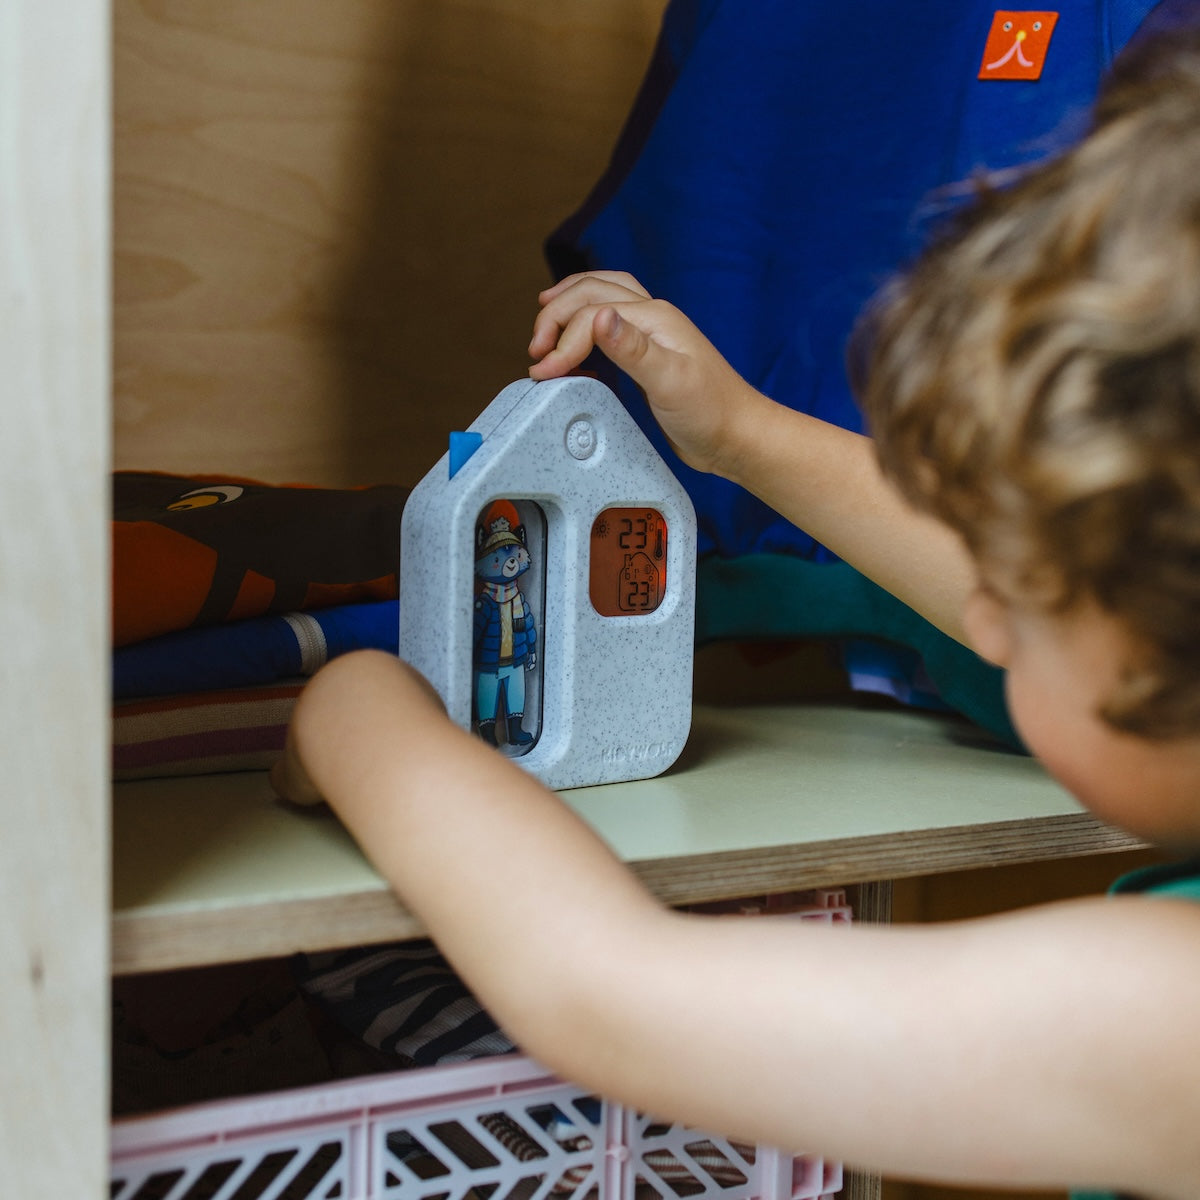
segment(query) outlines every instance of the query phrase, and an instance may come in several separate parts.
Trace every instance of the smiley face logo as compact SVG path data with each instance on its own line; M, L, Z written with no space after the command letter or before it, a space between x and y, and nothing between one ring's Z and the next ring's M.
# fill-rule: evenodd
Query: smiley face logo
M978 77L982 80L1002 79L1007 80L1037 80L1041 76L1051 36L1059 14L1051 11L996 11L994 16L985 47Z

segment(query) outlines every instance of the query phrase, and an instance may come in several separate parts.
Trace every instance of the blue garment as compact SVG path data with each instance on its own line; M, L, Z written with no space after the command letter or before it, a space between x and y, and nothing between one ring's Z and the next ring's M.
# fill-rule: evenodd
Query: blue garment
M526 687L525 682L526 668L523 664L499 666L476 670L474 699L476 719L481 723L493 721L498 716L505 720L524 716L526 704Z
M312 673L329 659L352 650L371 648L398 653L398 602L394 600L345 605L299 613L265 617L177 631L113 650L113 699L118 700L207 691L262 684Z
M749 382L785 405L858 431L863 424L843 367L848 338L859 312L889 276L917 256L935 224L969 196L971 176L1031 164L1064 148L1082 135L1101 74L1140 25L1197 17L1197 0L1063 0L1038 81L977 79L997 5L976 0L931 0L919 5L873 0L846 7L779 0L670 0L648 73L606 171L582 206L547 240L546 253L555 276L599 268L629 270L655 295L672 301L693 320ZM611 386L688 490L697 511L701 573L697 597L699 625L746 638L757 633L744 614L757 613L775 637L823 635L837 620L820 576L809 575L802 592L779 590L765 560L773 556L830 564L831 553L739 486L685 466L670 449L636 384L597 354L586 365ZM1011 739L999 672L964 651L946 651L943 676L924 663L941 695L982 725ZM852 632L922 651L946 638L914 614L884 631L861 626L860 617L887 606L864 580ZM736 587L709 588L711 557L743 561ZM839 574L832 591L847 591Z
M476 597L474 616L474 655L476 667L493 670L497 667L523 663L534 649L536 636L533 614L521 594L517 591L522 611L520 616L507 615L511 625L511 650L505 654L502 644L502 628L506 617L505 608L513 604L514 600L499 601L485 590Z
M847 336L863 306L889 276L919 253L933 224L968 195L971 175L1032 163L1079 139L1101 74L1154 5L1153 0L1063 0L1039 81L976 79L996 4L979 0L933 0L917 5L875 0L846 8L782 0L672 0L653 59L608 171L579 210L548 240L547 251L555 275L595 268L631 270L652 293L681 307L750 383L786 405L857 431L863 424L843 370ZM692 495L700 524L699 549L729 556L764 551L827 557L814 541L733 483L685 467L667 444L635 384L604 361L593 365L614 388Z

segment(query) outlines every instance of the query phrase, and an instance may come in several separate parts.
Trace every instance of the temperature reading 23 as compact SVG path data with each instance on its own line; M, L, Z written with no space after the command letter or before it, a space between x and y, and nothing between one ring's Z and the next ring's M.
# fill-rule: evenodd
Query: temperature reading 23
M593 522L590 539L589 592L592 606L601 616L625 616L651 613L659 607L666 593L667 523L660 511L650 508L606 508Z

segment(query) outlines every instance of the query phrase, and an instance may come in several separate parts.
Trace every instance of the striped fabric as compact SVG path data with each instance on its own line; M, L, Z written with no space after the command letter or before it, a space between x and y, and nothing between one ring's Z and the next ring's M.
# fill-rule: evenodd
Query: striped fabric
M120 780L270 768L284 746L287 724L303 683L294 682L128 701L114 705L112 724L112 770L114 779Z
M516 1049L513 1043L497 1026L430 941L422 940L352 950L298 955L292 959L293 971L302 990L342 1027L374 1049L413 1065L429 1066L506 1053Z
M302 990L345 1029L376 1050L396 1057L404 1065L430 1066L510 1052L516 1048L475 999L431 941L425 940L360 949L294 956L291 966ZM590 1134L599 1118L599 1101L592 1101L596 1112L580 1123L553 1105L534 1105L518 1119L510 1112L484 1113L469 1121L448 1119L438 1127L436 1146L402 1132L388 1137L388 1150L422 1177L442 1174L457 1162L473 1169L496 1162L473 1122L501 1149L521 1164L548 1159L548 1144L573 1153L593 1148ZM645 1147L634 1167L636 1196L656 1200L668 1189L677 1197L706 1193L714 1185L723 1191L745 1187L754 1169L756 1150L752 1145L703 1136L675 1137L673 1127L649 1121L641 1132ZM551 1197L575 1197L593 1169L587 1164L567 1168L549 1189Z

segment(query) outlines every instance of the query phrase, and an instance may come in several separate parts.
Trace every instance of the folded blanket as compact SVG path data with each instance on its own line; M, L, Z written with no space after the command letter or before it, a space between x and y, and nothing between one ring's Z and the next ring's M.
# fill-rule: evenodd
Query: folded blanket
M258 685L311 674L331 658L355 649L373 648L398 652L398 601L392 600L327 608L308 613L289 613L170 633L113 650L113 697L119 700Z
M113 641L118 647L173 631L276 613L315 609L350 603L394 599L397 595L400 517L409 489L394 485L347 490L269 485L257 481L217 475L187 477L160 473L121 471L113 475Z
M283 749L290 715L303 685L301 680L269 686L133 701L116 705L113 711L112 775L115 780L124 780L269 768Z

